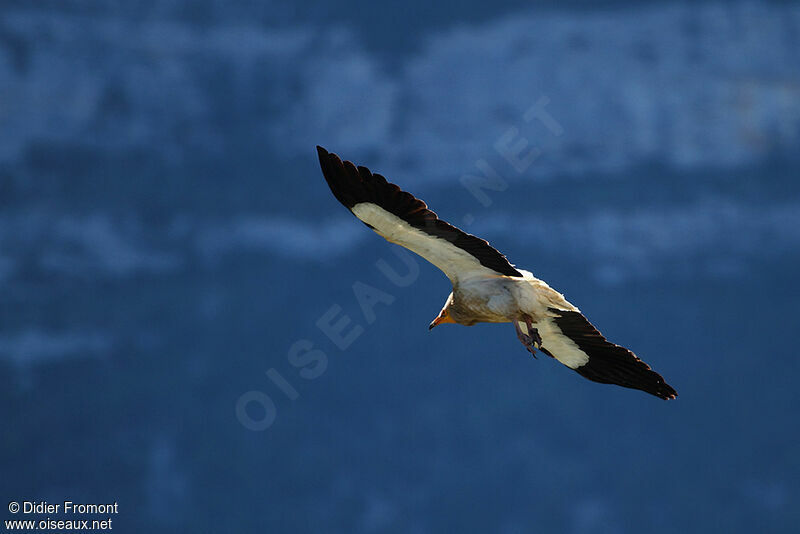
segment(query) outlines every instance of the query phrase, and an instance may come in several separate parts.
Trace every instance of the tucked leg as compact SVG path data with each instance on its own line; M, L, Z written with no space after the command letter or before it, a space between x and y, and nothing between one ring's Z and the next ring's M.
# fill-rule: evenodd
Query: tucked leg
M533 325L531 317L526 315L514 322L515 327L517 334L519 340L534 357L536 357L536 349L542 347L542 339L537 329Z
M523 318L526 325L532 338L534 343L536 344L537 348L541 348L543 342L541 337L537 329L533 326L532 317L525 315Z

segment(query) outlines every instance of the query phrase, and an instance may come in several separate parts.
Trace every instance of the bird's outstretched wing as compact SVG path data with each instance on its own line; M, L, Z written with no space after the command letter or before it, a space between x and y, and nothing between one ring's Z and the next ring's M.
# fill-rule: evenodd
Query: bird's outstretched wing
M641 390L664 399L674 399L678 393L664 379L661 375L653 370L628 349L610 342L578 311L549 309L553 315L535 324L542 341L541 350L551 356L589 380Z
M357 167L349 161L344 162L335 154L327 152L324 148L317 146L322 172L334 196L365 224L387 240L400 245L418 254L442 270L454 284L459 279L472 276L501 275L515 277L523 276L504 256L482 239L467 233L443 221L420 200L362 166Z

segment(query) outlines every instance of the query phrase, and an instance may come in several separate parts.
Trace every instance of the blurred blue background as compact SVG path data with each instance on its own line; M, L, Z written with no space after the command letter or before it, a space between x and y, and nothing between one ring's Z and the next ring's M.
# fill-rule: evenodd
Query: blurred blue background
M800 5L781 2L525 2L514 0L442 2L150 0L138 2L1 0L0 5L0 314L0 495L6 500L120 502L114 529L123 532L575 532L795 532L800 522L797 320L800 256ZM680 392L677 401L665 402L636 391L592 383L545 357L535 361L519 344L510 324L427 329L450 291L446 277L422 260L413 283L398 288L375 265L381 259L401 274L408 269L388 244L367 230L333 199L318 169L315 144L381 173L428 202L442 217L488 239L511 259L565 293L611 340L634 349ZM483 159L506 183L482 202L461 185L461 176L478 174ZM536 159L520 173L494 146L507 137L538 149ZM316 324L330 309L358 336L343 351ZM390 295L366 318L352 291L359 282ZM304 371L289 351L300 340L320 352ZM542 101L554 122L525 121L525 110Z

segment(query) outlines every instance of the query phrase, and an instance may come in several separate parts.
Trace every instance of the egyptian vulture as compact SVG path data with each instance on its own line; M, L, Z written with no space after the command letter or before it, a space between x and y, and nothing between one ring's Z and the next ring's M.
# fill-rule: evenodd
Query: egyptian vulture
M486 241L459 229L442 220L422 201L363 166L357 166L318 146L317 150L323 174L334 196L360 220L385 239L409 249L439 268L451 281L453 288L438 316L431 322L429 329L446 322L470 326L480 322L512 323L522 344L535 356L537 350L554 359L592 381L642 390L663 399L674 399L678 394L661 376L626 348L609 342L586 318L579 310L556 291L527 271L518 269Z

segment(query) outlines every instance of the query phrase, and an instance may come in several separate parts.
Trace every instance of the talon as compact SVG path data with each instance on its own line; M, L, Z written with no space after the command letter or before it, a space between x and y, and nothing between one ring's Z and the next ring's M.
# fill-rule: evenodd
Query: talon
M537 348L541 350L542 344L542 339L537 329L533 326L531 318L528 316L524 316L521 321L515 321L515 327L519 340L534 357L538 359L536 352ZM520 322L525 324L527 332L523 332L520 326Z
M533 340L537 347L535 347L541 349L543 342L543 341L538 331L538 329L534 329L533 331L535 336L534 340Z
M532 342L536 344L536 348L541 348L543 342L537 328L534 327L532 323L532 319L527 315L523 318L530 334L531 334Z

